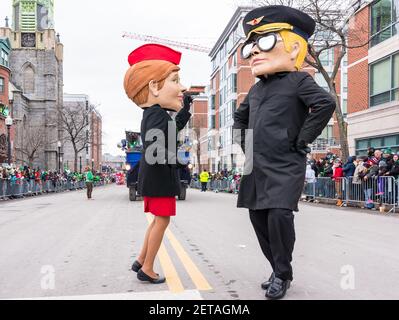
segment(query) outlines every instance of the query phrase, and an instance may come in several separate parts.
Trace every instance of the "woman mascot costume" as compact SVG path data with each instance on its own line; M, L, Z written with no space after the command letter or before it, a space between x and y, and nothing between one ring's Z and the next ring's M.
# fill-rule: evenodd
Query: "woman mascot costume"
M130 67L125 76L124 85L127 96L138 106L143 109L143 118L141 126L141 133L144 149L140 163L139 182L139 190L144 198L144 211L155 216L147 231L141 252L131 269L137 273L137 277L141 281L157 284L164 283L166 279L158 275L154 270L154 262L171 217L176 215L176 197L179 193L180 184L178 178L176 166L177 162L177 133L185 127L191 117L190 110L192 98L184 93L187 89L180 84L179 65L181 58L181 53L165 46L154 44L148 44L138 48L131 53L128 59ZM168 112L178 112L174 121Z

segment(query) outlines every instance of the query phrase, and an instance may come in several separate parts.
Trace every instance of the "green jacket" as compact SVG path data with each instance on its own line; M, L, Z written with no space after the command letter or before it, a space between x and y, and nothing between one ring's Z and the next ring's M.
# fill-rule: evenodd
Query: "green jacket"
M89 171L85 173L85 176L86 182L92 182L94 181L94 177L91 171Z

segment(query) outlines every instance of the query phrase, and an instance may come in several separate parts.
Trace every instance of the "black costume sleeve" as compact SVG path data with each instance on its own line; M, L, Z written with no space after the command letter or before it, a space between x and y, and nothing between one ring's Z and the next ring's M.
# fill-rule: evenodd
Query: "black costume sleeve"
M191 118L191 114L186 108L182 108L177 114L175 119L177 131L181 131L186 125L190 119Z
M158 108L155 108L151 110L151 111L148 115L145 120L145 134L147 135L150 130L159 130L163 132L165 136L165 140L167 143L168 125L168 119L165 113L162 109ZM154 139L151 141L146 141L146 137L142 137L143 140L146 148L147 147L157 141Z
M307 74L299 81L298 88L298 97L311 111L307 117L298 137L298 145L307 145L314 142L320 135L330 120L336 108L336 104L333 98L329 93L319 86L309 74Z
M233 137L235 143L240 144L243 151L245 154L245 130L248 129L249 119L249 92L245 99L240 105L240 107L236 110L234 114Z

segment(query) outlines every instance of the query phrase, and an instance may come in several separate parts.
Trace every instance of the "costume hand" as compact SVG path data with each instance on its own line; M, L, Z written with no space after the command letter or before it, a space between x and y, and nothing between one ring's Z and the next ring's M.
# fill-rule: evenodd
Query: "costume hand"
M188 111L190 111L191 106L193 101L193 99L191 95L187 93L184 94L183 103L183 108L187 110Z
M298 142L295 146L291 148L291 151L297 152L304 156L311 153L311 148L308 147L305 142L301 141L302 142Z

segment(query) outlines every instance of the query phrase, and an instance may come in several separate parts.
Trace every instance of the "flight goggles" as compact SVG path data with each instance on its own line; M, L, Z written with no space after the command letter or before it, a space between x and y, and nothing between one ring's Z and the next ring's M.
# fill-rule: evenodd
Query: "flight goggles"
M241 50L241 55L243 59L247 59L250 58L252 50L255 45L263 52L267 52L272 50L276 45L278 41L282 41L282 40L281 36L277 33L274 32L270 33L266 33L268 34L261 35L254 40L245 42Z

